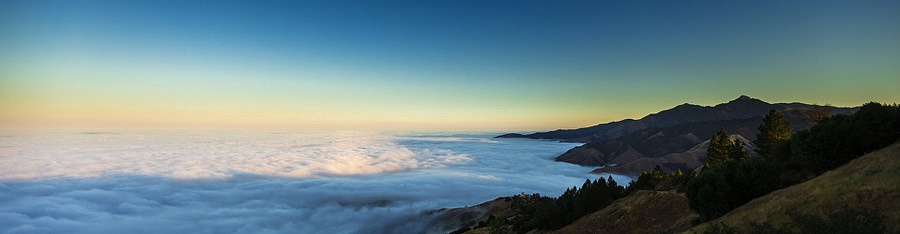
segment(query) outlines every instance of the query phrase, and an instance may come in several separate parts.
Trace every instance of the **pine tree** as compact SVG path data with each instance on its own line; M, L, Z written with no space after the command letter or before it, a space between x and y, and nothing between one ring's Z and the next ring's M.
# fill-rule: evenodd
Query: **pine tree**
M735 151L734 146L734 142L729 138L728 134L724 128L721 128L711 139L707 151L707 155L706 164L710 167L714 167L719 164L729 159L731 154Z
M741 160L746 158L750 155L745 151L744 150L743 146L743 142L737 139L735 139L729 151L729 155L728 159Z
M756 152L761 155L770 155L778 145L790 139L793 127L790 123L785 120L782 114L774 109L771 109L764 119L762 124L758 128L759 132L757 135L757 139L753 142L757 147Z

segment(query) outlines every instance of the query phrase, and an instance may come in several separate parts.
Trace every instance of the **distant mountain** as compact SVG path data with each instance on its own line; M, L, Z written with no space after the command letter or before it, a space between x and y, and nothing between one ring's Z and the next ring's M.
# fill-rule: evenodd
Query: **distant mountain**
M571 149L555 159L559 161L588 166L608 166L597 171L617 174L636 175L642 171L649 170L658 165L667 171L673 171L678 169L691 170L702 166L706 155L706 147L710 138L721 128L725 128L734 138L740 138L745 143L748 151L753 147L751 142L758 131L756 128L762 120L761 116L746 119L711 121L682 124L661 128L652 128L644 129L613 139L608 139L590 143Z
M716 131L723 127L735 138L744 142L747 150L751 151L754 147L751 142L755 139L763 117L773 108L781 112L797 131L811 127L817 119L829 115L854 113L858 108L843 108L797 103L780 103L772 104L746 96L741 96L731 101L710 107L690 104L683 104L645 117L638 120L625 120L578 129L543 132L524 135L515 133L506 134L497 137L512 138L520 137L542 139L556 139L572 142L585 142L586 144L572 149L557 157L556 160L586 166L605 166L594 171L635 176L658 165L667 171L696 169L704 164L708 141Z
M724 120L744 119L763 116L772 108L784 112L790 112L799 118L792 119L793 124L799 129L806 129L812 124L804 120L811 113L818 110L826 109L831 114L845 114L852 113L856 108L842 108L796 103L782 103L772 104L743 95L731 101L713 106L701 106L687 103L646 116L638 120L629 119L576 129L563 129L546 132L541 132L529 134L520 134L514 133L497 136L503 138L556 139L569 142L580 142L585 143L617 138L630 133L649 128L659 128L689 123Z

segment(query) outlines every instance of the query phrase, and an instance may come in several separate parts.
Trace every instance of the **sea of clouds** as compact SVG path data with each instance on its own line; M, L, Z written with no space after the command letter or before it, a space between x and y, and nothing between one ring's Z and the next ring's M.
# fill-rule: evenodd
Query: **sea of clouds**
M428 229L429 211L441 208L473 205L499 197L525 192L557 196L567 188L598 176L587 173L592 169L553 161L554 157L577 145L543 140L490 138L493 134L438 134L338 131L255 132L126 132L34 133L0 135L0 232L7 233L396 233L417 233ZM622 184L627 183L627 177L613 176Z

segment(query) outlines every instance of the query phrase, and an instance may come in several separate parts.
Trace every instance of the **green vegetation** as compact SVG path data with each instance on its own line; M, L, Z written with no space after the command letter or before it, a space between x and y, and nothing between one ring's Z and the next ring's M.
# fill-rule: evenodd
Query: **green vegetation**
M506 233L510 231L517 233L524 233L534 229L543 230L555 230L573 222L584 215L592 213L609 205L615 200L625 196L625 188L620 185L610 176L608 179L600 178L593 181L588 180L579 188L575 187L568 189L558 198L546 197L539 194L520 194L512 197L511 209L515 210L515 215L506 219L491 216L486 220L481 222L474 228L488 227L491 233Z
M749 233L871 233L873 234L886 232L885 222L886 218L873 211L862 208L856 208L846 205L829 213L823 217L814 215L804 214L794 211L789 211L788 215L791 221L784 226L774 225L770 223L751 223ZM720 233L724 234L741 233L738 228L722 223L713 223L705 233Z
M516 214L508 218L497 218L492 216L478 224L475 228L487 227L491 233L523 233L533 230L555 230L571 223L581 217L609 206L614 201L640 190L673 191L684 192L690 207L700 215L700 222L717 218L754 199L768 194L773 191L803 182L844 164L862 155L885 147L900 139L900 106L875 103L867 103L852 115L839 115L821 118L816 125L809 129L800 131L791 136L792 126L775 110L770 111L758 128L760 132L755 142L758 157L751 157L744 151L742 142L730 139L724 128L714 135L710 141L706 165L701 172L690 171L686 173L680 170L667 173L658 166L642 174L625 188L617 184L611 177L607 179L588 180L581 186L568 189L558 198L521 194L513 197L512 207ZM796 213L789 213L790 221L787 225L776 226L769 223L754 223L750 226L755 233L805 233L834 232L879 233L884 231L884 217L857 207L845 207L826 210L823 216ZM735 233L738 229L719 223L711 224L711 233Z
M731 140L727 132L723 127L715 134L710 141L707 153L706 165L703 167L714 167L722 163L733 159L736 160L740 160L747 157L748 155L743 149L743 143L737 139Z
M685 183L696 176L696 172L692 171L685 173L680 169L676 171L667 174L658 166L652 170L643 172L636 180L631 181L626 189L627 194L632 194L637 191L642 190L666 191L676 189L674 190L682 191Z
M716 224L724 224L736 229L741 233L756 233L754 225L761 224L769 225L781 229L796 225L797 220L793 217L797 214L818 217L826 217L848 205L852 210L863 211L871 216L882 216L886 218L884 223L886 231L881 233L900 233L900 195L900 184L896 183L900 180L900 141L886 147L864 155L814 178L789 187L777 190L755 199L720 217L693 228L687 233L701 233L709 231Z
M793 127L790 123L785 120L783 115L774 109L771 109L764 119L762 125L758 126L759 133L756 140L753 142L757 147L756 152L760 155L769 156L773 154L777 147L790 139L792 133Z
M687 182L684 190L691 206L704 220L708 220L720 216L752 199L766 194L779 188L778 175L778 169L761 157L755 157L743 160L729 160L715 167L705 169L699 173L697 177Z
M763 122L759 138L769 141L760 152L768 157L757 157L743 158L730 157L716 163L712 163L694 178L686 183L685 192L692 208L698 212L703 220L714 219L753 199L778 189L802 182L843 164L866 153L882 148L900 139L900 107L883 105L876 103L869 103L862 106L859 111L850 116L839 115L823 119L815 126L807 130L800 131L788 140L779 138L785 127L772 127L778 124L777 116L766 116L772 122ZM724 144L716 149L715 153L719 153ZM777 129L770 131L762 131L762 129ZM713 140L723 141L713 136ZM712 154L709 159L715 159Z
M862 106L858 112L851 116L840 115L820 121L816 127L805 131L798 132L791 142L791 154L797 158L810 173L818 174L843 164L863 154L879 149L896 141L900 135L900 106L886 106L876 103L869 103Z

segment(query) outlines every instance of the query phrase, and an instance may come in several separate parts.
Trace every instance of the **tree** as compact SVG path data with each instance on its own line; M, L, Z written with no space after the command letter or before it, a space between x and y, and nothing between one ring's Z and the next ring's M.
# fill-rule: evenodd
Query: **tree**
M657 165L653 170L649 171L644 171L636 180L632 180L629 184L627 189L630 194L639 190L655 190L656 186L665 178L664 171Z
M696 177L687 182L685 192L685 194L688 199L690 207L698 213L703 221L710 220L721 216L736 207L730 202L733 197L734 191L728 177L730 173L737 167L736 161L727 161L716 167L705 169Z
M792 157L802 163L804 168L813 174L818 174L837 167L864 154L887 146L900 139L900 106L894 105L884 105L877 103L866 103L852 116L842 115L836 115L824 119L812 128L798 132L791 141L790 149Z
M725 129L721 128L711 139L707 151L707 157L704 168L713 167L729 160L741 160L747 157L748 155L743 148L744 143L737 139L732 140Z
M734 140L731 147L729 151L729 155L728 159L741 160L745 159L749 156L747 152L745 151L744 150L744 143L738 139L734 139Z
M900 106L894 105L888 106L876 103L867 103L852 115L836 115L825 118L809 129L800 131L792 136L788 143L778 144L771 153L770 157L754 157L740 160L732 153L740 151L731 144L733 151L726 155L712 156L707 160L708 166L685 185L684 191L691 207L701 215L701 221L714 219L748 202L778 189L793 185L840 166L862 155L887 146L900 140ZM844 212L831 221L815 222L803 221L804 226L792 227L790 233L798 229L803 233L836 232L867 232L865 227L875 227L873 233L881 233L877 217L860 217L858 213ZM710 142L710 155L719 154L728 142L724 130L716 134ZM774 231L761 229L753 232L769 233ZM729 158L714 165L716 158ZM856 225L850 222L857 222L863 226L845 229ZM830 226L826 224L837 224L840 226Z
M777 148L779 144L782 144L790 140L793 127L790 123L785 120L782 114L773 108L769 112L765 117L762 124L758 128L759 132L757 135L757 139L753 142L757 147L756 152L761 155L766 156L771 156L772 152Z
M729 138L728 134L724 128L721 128L711 139L707 151L707 155L706 164L710 167L714 167L719 164L729 159L731 154L735 151L734 146L734 142Z

